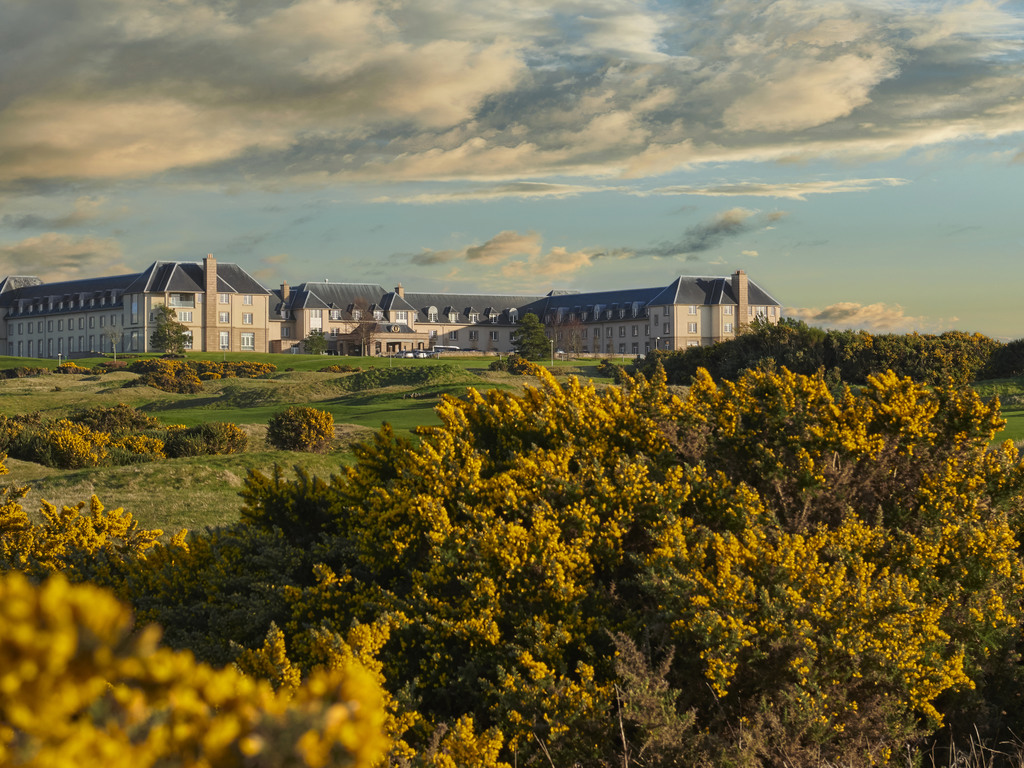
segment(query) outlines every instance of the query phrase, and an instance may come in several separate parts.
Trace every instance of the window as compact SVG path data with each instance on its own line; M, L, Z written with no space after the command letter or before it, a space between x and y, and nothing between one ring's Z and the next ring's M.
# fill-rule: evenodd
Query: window
M470 323L476 323L479 321L479 317L478 313L473 312L475 313L469 313L468 317Z
M281 338L291 338L291 328L284 325L281 329Z
M243 295L243 302L242 300L243 305L251 306L253 303L253 295Z
M230 294L218 294L218 302L221 304L230 304Z
M667 322L663 324L663 334L666 335L670 334L670 323Z
M639 346L637 342L633 342L631 346L631 350L633 355L635 356L635 355L639 354Z
M688 347L695 347L699 346L699 342L695 341L689 341L687 344Z
M89 320L88 327L92 330L95 326L95 317L90 315Z
M83 317L79 317L78 320L78 329L82 331L85 327L85 318ZM69 330L70 328L70 321L69 323Z
M659 317L656 313L654 316L653 322L656 327L659 323Z
M95 350L95 336L90 334L89 339L89 350L91 351Z
M613 328L609 326L610 327L606 327L606 331L605 336L608 337L612 337L613 333Z
M727 333L732 333L733 331L733 324L731 323L725 323L724 328L724 332Z
M581 332L581 338L583 339L587 339L588 333L588 329L584 328Z
M133 296L131 300L131 323L134 325L138 323L138 296ZM133 346L133 352L135 349Z
M645 337L650 335L650 326L648 325L649 326L644 326L644 333Z
M458 339L458 331L456 330L452 330L454 331L449 331L448 335L448 339L453 341Z
M43 321L38 321L38 325L37 330L38 334L43 332Z
M58 324L57 328L58 332L63 330L63 320L58 320ZM69 322L69 326L73 327L73 320Z
M330 321L340 321L342 318L342 313L340 309L331 309L330 312Z
M508 312L509 319L510 323L515 324L518 322L519 312L518 314L518 309L514 308L510 308Z
M395 312L395 318L396 322L405 323L408 321L408 311L402 310Z
M137 330L132 330L130 336L130 351L140 351L140 343L141 333Z
M184 332L185 339L184 340L184 349L192 349L193 342L192 333L191 329Z
M636 338L639 334L639 328L637 325L633 325L631 335Z
M693 334L697 333L697 323L693 322L687 324L687 329L688 333Z
M621 343L618 345L619 349L619 354L624 356L626 347L625 343Z
M732 306L725 306L723 310L724 315L729 316L733 315L733 310Z
M427 318L428 322L438 322L438 309L434 306L430 306L427 310Z
M479 338L479 332L474 330L470 330L469 333L469 340L472 341L477 341Z
M243 351L249 350L250 351L255 349L255 334L250 332L244 332L240 334L240 346Z
M499 332L497 331L490 331L490 341L492 341L496 342L499 340L498 335L499 337Z
M688 314L691 315L695 315L696 313L696 306L691 304L688 308Z
M625 326L619 326L619 337L625 337L626 335L626 330Z
M230 336L229 332L225 331L221 331L219 334L219 348L223 350L229 349L230 340Z
M250 325L253 324L253 313L242 313L242 324L246 324Z
M105 326L105 316L100 315L99 320L99 327L102 328Z
M357 322L361 320L362 315L362 311L356 308L352 308L352 319Z
M171 293L168 300L168 305L174 308L183 307L190 308L194 308L195 304L195 294L179 294Z
M224 323L230 323L230 312L219 312L218 318L219 322Z
M193 320L193 311L177 311L178 321L185 323L191 323Z
M769 308L770 312L770 316L775 317L776 313L776 307L773 306Z
M53 322L54 321L51 320L47 321L47 332L52 332L53 330Z
M429 331L429 338L436 341L438 335L438 331L435 329L433 329Z

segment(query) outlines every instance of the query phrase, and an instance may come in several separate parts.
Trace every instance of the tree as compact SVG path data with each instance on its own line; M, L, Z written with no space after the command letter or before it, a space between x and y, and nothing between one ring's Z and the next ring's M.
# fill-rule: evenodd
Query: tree
M181 353L186 347L190 339L190 335L187 327L176 319L176 313L174 309L164 304L155 309L156 319L156 325L150 337L150 343L154 348L169 353Z
M119 327L111 325L104 333L104 336L110 341L113 354L113 358L116 362L116 347L121 341L124 335L123 330Z
M546 334L544 326L536 315L532 313L527 313L521 319L520 324L513 341L513 345L516 352L527 359L532 360L544 359L549 357L551 349L551 344Z
M327 341L322 330L311 330L309 334L303 341L304 349L307 354L318 355L322 354L326 351L327 345Z

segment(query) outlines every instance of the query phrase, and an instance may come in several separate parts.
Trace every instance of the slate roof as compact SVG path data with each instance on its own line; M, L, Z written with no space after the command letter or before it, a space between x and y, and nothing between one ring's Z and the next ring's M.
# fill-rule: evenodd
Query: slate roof
M131 273L127 274L48 283L44 283L37 278L7 277L0 285L4 286L12 280L12 288L0 290L0 306L10 307L16 305L19 300L26 300L30 301L50 297L78 297L84 293L87 297L97 297L114 293L119 296L124 293L125 289L139 275ZM21 284L14 288L15 281Z
M387 292L380 284L353 283L306 282L291 288L287 302L281 302L281 290L275 290L271 293L278 298L277 312L283 309L340 309L346 312L351 305L360 306L365 309L377 308Z
M738 304L738 299L733 293L731 277L711 276L680 276L667 286L650 288L622 289L610 291L584 292L565 295L549 295L545 309L548 313L558 309L571 310L577 307L584 309L599 305L604 309L611 307L630 307L636 302L642 307L674 304L691 305L707 305ZM781 306L779 302L755 283L748 279L748 305Z
M546 297L533 295L466 294L406 292L405 298L419 313L420 321L426 321L430 307L436 307L440 316L447 314L446 310L452 310L464 315L475 312L484 317L489 311L502 315L512 309L518 309L520 317L530 311L541 316Z
M203 263L195 262L155 262L145 270L126 288L124 292L201 292L205 290L205 272ZM238 265L232 263L217 262L217 293L266 294L270 292Z

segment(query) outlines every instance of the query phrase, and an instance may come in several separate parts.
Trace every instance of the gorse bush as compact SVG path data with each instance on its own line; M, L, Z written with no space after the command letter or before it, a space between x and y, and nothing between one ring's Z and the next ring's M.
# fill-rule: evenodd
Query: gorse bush
M176 458L190 456L231 454L245 452L248 442L248 438L245 432L232 423L206 423L187 428L172 428L168 430L165 440L164 451L169 458Z
M514 375L526 375L533 376L537 374L539 366L521 355L510 355L504 359L500 359L493 361L489 364L489 370L494 371L508 372Z
M158 419L142 412L124 403L120 403L112 407L106 407L98 406L77 411L69 416L68 420L91 428L91 429L115 434L159 428L160 424Z
M192 360L145 359L134 361L127 366L127 370L141 375L139 379L126 385L147 385L173 393L192 394L202 391L202 380L236 377L241 378L266 378L277 370L276 366L266 363L243 361L239 362Z
M440 427L422 429L418 447L382 432L343 476L325 480L252 476L245 491L245 520L302 544L302 565L284 574L274 620L284 633L289 669L321 664L328 630L342 647L377 647L372 654L396 703L414 685L417 703L391 723L400 745L427 755L442 723L463 723L458 739L494 746L493 761L555 760L555 764L621 764L622 753L655 743L663 764L872 765L921 749L942 722L964 723L1006 679L1020 679L1012 651L1020 636L1022 570L1015 537L1024 511L1024 469L1014 446L987 447L1000 423L997 403L985 404L971 392L926 387L892 374L872 376L860 391L834 395L823 378L760 369L720 385L701 373L685 401L670 394L662 376L599 393L572 380L562 388L542 372L542 387L519 396L497 391L442 403ZM1018 712L1010 695L986 703L994 711ZM656 717L650 691L669 710ZM358 643L350 633L355 625L370 634ZM995 735L999 718L977 724ZM317 582L301 581L312 564Z
M135 381L127 382L125 386L149 386L169 392L183 394L194 394L202 391L202 384L195 370L184 361L178 360L152 359L144 359L131 362L127 367L128 371L139 374L139 378Z
M815 377L763 366L722 383L699 371L685 400L672 394L661 371L600 391L573 378L561 386L543 369L521 395L497 390L442 400L438 426L421 428L415 445L385 429L356 450L356 463L328 479L255 472L245 481L241 522L124 557L116 546L99 547L85 559L71 550L58 558L70 576L109 586L145 621L167 625L167 643L219 664L228 662L286 692L324 670L361 663L384 689L385 729L391 740L391 765L606 765L866 766L922 759L945 726L996 744L1023 720L1021 665L1024 571L1018 546L1024 521L1024 463L1013 444L989 448L1000 423L998 403L955 388L933 387L888 372L870 376L856 392ZM301 435L299 414L284 412L271 425ZM11 531L27 523L12 515Z
M317 673L305 684L276 694L269 684L228 668L218 670L196 662L189 653L157 648L159 633L154 626L133 634L131 613L111 596L89 585L72 585L58 576L37 587L17 573L0 578L0 655L4 669L4 695L0 700L0 764L30 768L101 763L112 768L133 768L140 765L223 768L247 765L284 765L312 768L335 764L366 768L378 762L386 746L381 731L383 714L376 686L367 673L354 667Z
M268 424L267 441L277 449L313 452L324 452L328 450L334 438L334 417L328 412L309 407L293 406L271 418Z

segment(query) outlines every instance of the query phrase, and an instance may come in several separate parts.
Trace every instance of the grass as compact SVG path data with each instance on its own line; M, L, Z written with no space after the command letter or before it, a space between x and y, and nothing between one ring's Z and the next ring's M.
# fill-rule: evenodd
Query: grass
M285 476L294 476L293 466L301 466L313 474L329 476L351 460L351 452L342 450L329 454L321 455L274 451L221 456L206 456L168 460L135 465L74 470L59 470L9 458L6 462L10 472L3 480L18 486L30 485L30 490L22 503L30 515L39 509L43 499L57 506L73 506L96 495L107 508L122 507L136 518L143 528L164 530L166 537L184 528L195 530L238 521L243 501L238 494L249 471L254 470L268 471L275 463L286 469Z

